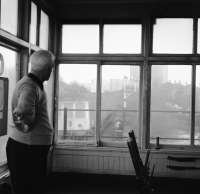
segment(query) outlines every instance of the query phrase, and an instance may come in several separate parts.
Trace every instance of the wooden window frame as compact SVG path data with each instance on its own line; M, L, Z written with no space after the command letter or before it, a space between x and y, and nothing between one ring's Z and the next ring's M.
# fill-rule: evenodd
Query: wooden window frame
M8 122L7 124L8 112L8 84L9 86L8 78L2 77L0 77L0 79L3 83L4 93L3 97L4 101L3 112L2 111L3 119L3 125L2 127L1 125L2 129L0 132L0 136L3 136L7 134L7 130Z
M115 147L125 147L127 143L111 143L113 142L105 143L107 142L101 140L100 136L101 114L101 73L102 65L108 64L117 65L136 65L141 67L145 57L144 56L144 48L143 44L144 40L144 34L142 29L142 37L141 39L142 43L141 54L104 54L103 51L103 28L104 24L101 20L99 23L89 23L90 24L98 24L99 26L99 53L97 54L70 54L62 53L62 27L61 25L60 30L61 35L60 37L59 56L57 62L57 73L59 64L79 63L84 64L97 64L97 85L96 108L96 144L93 146L102 147L110 146ZM55 142L57 145L58 131L58 117L57 110L55 111L56 125L56 131ZM141 24L143 29L143 24L142 22L138 23L131 23L131 22L128 24ZM57 100L58 98L58 86L57 84L56 98ZM142 68L140 68L140 79L142 72ZM139 117L141 117L141 112L139 109ZM141 123L139 118L139 127L141 127ZM142 147L141 139L139 139L140 145ZM70 145L71 144L66 141L66 145ZM56 109L58 106L58 102L56 102ZM84 24L78 22L74 24ZM114 24L122 24L117 22ZM141 94L141 86L140 88L140 96ZM83 144L87 146L87 143ZM57 78L57 82L58 84L58 77ZM83 23L87 25L88 23ZM141 104L141 102L138 103Z
M100 35L99 38L100 41L99 46L99 54L63 54L61 50L62 46L61 39L60 40L57 64L64 63L75 62L73 63L97 62L99 71L101 68L101 64L108 63L108 62L115 63L134 63L141 64L140 83L140 95L141 99L140 104L140 142L140 146L142 150L154 147L150 143L150 110L151 82L151 65L154 64L166 65L169 64L188 64L192 66L192 88L191 93L192 97L191 104L192 109L191 118L191 137L195 137L194 136L195 109L195 95L196 65L198 65L200 60L200 54L197 53L197 38L198 18L194 17L189 17L193 19L193 54L153 54L152 48L153 46L153 25L156 18L147 16L143 18L140 24L142 24L142 53L138 55L139 54L103 54L103 28L104 22L102 21L95 22L95 24L99 24ZM180 146L168 145L164 146L161 150L166 149L180 150L184 147L186 149L190 149L194 150L198 146L194 146L194 140L191 139L190 146ZM99 133L97 131L97 147L106 146L110 146L102 143L99 137ZM62 25L67 24L82 24L84 23L78 21L76 22L72 21L67 23L62 23ZM100 95L97 95L97 108L100 107ZM115 21L110 21L109 24L122 24ZM97 123L100 122L100 117L98 114L97 119ZM100 91L101 88L101 84L96 85ZM97 77L97 82L100 82L100 77L101 76ZM86 22L85 24L92 23L94 22ZM60 25L60 33L62 27ZM56 93L58 94L58 90Z

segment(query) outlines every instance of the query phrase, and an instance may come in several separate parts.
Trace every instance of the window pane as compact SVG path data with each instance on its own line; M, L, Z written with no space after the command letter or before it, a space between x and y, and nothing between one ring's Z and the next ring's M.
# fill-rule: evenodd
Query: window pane
M69 142L76 141L84 141L95 142L96 126L96 82L97 66L94 64L60 64L59 69L59 98L58 121L58 141L62 142L66 140Z
M200 65L196 66L196 97L195 112L195 145L200 145L200 66L198 66Z
M1 46L0 47L0 53L3 55L4 59L4 73L0 76L5 77L7 77L9 80L9 89L8 96L9 94L8 101L8 132L10 127L9 125L11 122L12 117L11 112L11 99L13 92L14 89L16 84L17 79L16 77L17 73L16 58L17 53L9 49L5 48ZM6 136L2 136L1 138L0 136L0 163L6 161L5 146L7 137Z
M63 25L62 38L62 52L65 53L98 53L99 51L99 25Z
M157 53L182 54L190 54L192 53L193 39L193 19L168 19L165 18L161 19L156 19L156 22L153 29L153 53Z
M54 97L53 91L53 87L54 79L53 74L54 76L53 72L53 70L50 76L49 80L44 82L44 88L46 93L47 99L47 104L49 116L51 124L53 124L52 113L53 115L53 105L52 107L53 99L53 95Z
M104 47L103 49L104 53L132 53L137 54L141 53L141 44L142 40L141 38L142 30L142 26L140 25L104 25Z
M200 19L198 19L198 37L197 48L197 52L200 53Z
M105 141L127 141L128 133L131 129L135 131L136 136L138 136L139 122L138 123L139 91L139 66L134 66L126 65L128 66L116 65L105 65L102 69L102 90L101 125L101 138Z
M39 46L44 49L48 50L48 46L49 34L49 18L47 14L42 11L41 10L41 14L40 29L40 35Z
M18 15L18 0L1 0L1 28L15 35L17 35Z
M1 136L0 139L0 166L5 163L6 163L7 159L6 158L6 148L7 136Z
M36 4L32 2L31 5L31 16L30 31L30 36L29 38L31 43L36 44L36 36L37 20L37 8Z
M151 143L155 143L155 138L160 136L160 144L180 144L184 145L190 143L190 137L191 99L191 66L181 65L156 65L152 67L151 93L151 114L150 137Z

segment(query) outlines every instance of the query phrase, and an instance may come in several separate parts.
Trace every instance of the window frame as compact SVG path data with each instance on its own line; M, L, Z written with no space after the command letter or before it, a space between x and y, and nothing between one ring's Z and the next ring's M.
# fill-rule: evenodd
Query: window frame
M39 12L38 14L39 10L38 12L38 6L34 1L30 1L30 3L29 7L30 5L29 10L30 14L29 25L29 36L28 34L29 40L28 41L32 44L34 44L34 43L31 42L31 28L32 22L31 24L32 20L31 22L32 16L32 2L34 7L35 4L36 8L36 25L35 34L36 32L34 39L35 37L35 44L36 46L38 41L37 39L38 39L37 35L38 37L38 29L37 31L38 25L38 18Z
M194 150L194 149L199 147L198 145L194 145L195 127L195 107L196 89L196 66L200 64L192 62L191 62L174 62L170 61L172 62L150 62L149 67L149 72L150 76L149 79L151 83L151 69L153 64L153 66L160 65L172 65L170 66L177 65L181 65L179 66L186 65L191 66L191 108L190 113L191 111L190 119L191 123L190 124L190 130L189 128L190 136L190 144L188 145L184 145L166 144L161 144L159 145L160 149L187 150ZM157 145L150 143L150 130L147 144L146 143L146 147L151 148L155 148L156 150L156 146ZM149 84L148 91L150 98L149 98L151 102L151 84ZM150 119L151 111L150 106L152 105L149 105L149 111L148 113L149 117L149 121ZM149 123L149 131L150 129L150 121Z
M199 21L196 21L196 18L187 17L187 18L170 17L166 17L162 18L163 17L157 17L159 18L155 18L153 19L152 34L152 43L151 54L155 55L156 56L160 56L158 55L162 56L169 55L182 56L186 55L186 56L188 55L189 56L193 54L194 52L194 46L196 38L195 36L197 36L197 27L198 23L197 22ZM191 53L157 53L155 52L154 54L153 50L154 36L153 38L154 28L155 23L156 25L156 20L158 19L172 19L170 20L177 19L191 19L193 23L192 28L191 30L193 31L192 44L192 49Z
M40 41L40 36L41 34L40 35L41 30L40 32L41 28L41 21L42 23L41 19L42 19L41 15L42 11L48 18L48 32L47 36L48 34L47 45L47 50L49 50L50 34L50 19L49 15L44 9L40 8L36 10L40 13L37 13L38 17L37 15L38 19L37 22L37 26L36 30L39 30L37 31L36 40L37 46L41 47L40 46L41 42Z
M17 16L16 20L17 18L16 34L13 33L8 31L7 30L2 28L1 25L2 21L1 23L1 14L0 17L0 30L4 30L3 31L14 36L19 36L20 29L21 25L20 27L21 24L19 20L20 17L21 19L20 8L22 7L20 7L23 2L21 1L23 0L16 0L18 1L17 4L18 2L17 7ZM0 1L0 10L2 6L2 4L1 0Z
M119 61L121 62L108 61L104 62L96 61L86 61L82 62L74 60L74 61L63 62L62 65L65 64L85 64L96 64L97 66L96 94L96 138L94 142L95 143L89 143L88 145L87 141L83 142L84 141L76 142L67 142L67 139L64 145L77 145L75 146L81 145L90 146L109 147L126 147L126 141L120 142L111 142L103 141L100 136L101 124L101 101L102 95L101 91L102 79L101 75L102 73L102 66L111 65L115 65L123 66L121 65L130 66L138 66L139 68L139 77L141 78L141 74L142 70L141 65L142 67L141 62L127 62ZM141 96L141 86L140 88L141 83L141 79L140 79L139 84L139 93L138 112L138 133L141 133L141 124L140 120L141 114L140 108L141 100L140 102ZM58 119L56 121L56 130L55 143L59 145L64 144L58 142ZM59 90L59 84L58 82L57 93L57 99L60 99L58 98ZM141 146L141 138L138 139L138 145ZM58 118L58 106L57 104L56 117ZM138 134L138 137L140 137L141 134ZM58 64L58 68L59 70L59 66Z
M7 106L4 106L2 111L3 119L3 129L4 130L0 131L0 137L6 135L7 133L8 121L7 123L8 119L8 87L9 85L8 78L2 77L0 77L0 79L3 83L3 87L6 89L4 89L5 91L3 97L4 101L3 99L5 105Z
M162 17L158 17L156 18L152 18L151 28L150 26L149 30L150 53L148 59L148 67L149 65L148 76L149 82L151 82L151 66L154 65L180 65L190 65L192 66L191 89L191 125L190 138L191 136L190 144L192 145L162 145L160 146L161 150L165 149L166 150L184 150L195 150L200 146L194 145L195 125L195 93L196 71L196 67L199 63L199 56L200 56L197 52L197 47L198 41L197 43L198 33L198 17L188 17L186 18L193 19L193 43L192 54L154 54L153 51L153 26L155 22L156 19L162 18ZM147 117L149 118L147 124L147 135L145 143L145 148L155 148L155 145L150 144L150 103L146 106L148 106L148 113L147 111L148 116ZM147 90L148 90L149 102L150 102L151 91L151 87L149 84ZM181 18L185 18L183 17L163 17L165 18L176 18L174 19Z
M141 105L140 107L141 101L141 85L142 79L141 81L142 67L142 63L140 62L127 62L119 61L121 62L116 62L110 61L112 62L107 61L106 62L102 62L101 67L102 69L102 67L107 65L112 66L135 66L139 67L139 79L140 77L139 84L139 93L138 110L138 134L137 134L139 138L138 139L138 146L141 147L141 127L141 121L140 123L141 117ZM100 100L99 115L100 113L99 120L100 121L99 126L100 128L98 128L99 132L99 141L101 146L106 147L127 147L126 140L122 141L118 141L114 142L102 140L100 136L101 125L101 104L102 94L102 90L100 90ZM102 83L102 75L100 78L100 86ZM101 71L99 77L102 73L102 71ZM132 130L131 128L130 130Z
M74 61L63 62L58 64L56 67L57 75L56 93L56 99L60 99L59 98L59 68L60 64L64 65L71 64L80 64L82 65L87 64L96 65L97 69L96 75L98 76L99 67L99 65L98 61L86 61L82 62L74 60ZM94 142L81 141L77 142L78 141L70 142L65 141L64 145L73 145L78 146L83 145L96 146L96 142L98 142L97 137L97 128L96 130L96 140L94 137ZM57 105L59 104L58 100L57 100L56 105L56 109L54 113L55 114L56 114L55 127L55 136L54 140L55 144L63 144L58 142L58 111L59 106ZM99 89L96 84L96 105L97 103L97 99L99 98L97 92L98 94L98 89ZM97 120L97 107L99 106L96 106L96 118ZM96 120L96 124L95 126L97 126L97 122Z
M197 52L197 37L198 21L198 17L186 17L193 19L193 50L192 54L153 54L153 26L156 19L161 17L148 17L139 22L134 23L143 25L142 26L142 50L141 54L103 54L103 25L109 23L97 22L100 26L100 33L99 54L68 54L62 53L61 46L61 39L60 41L58 63L66 63L70 62L81 63L95 62L99 63L99 68L101 68L101 64L107 63L111 64L122 63L135 63L140 64L140 101L139 105L140 115L139 126L140 124L140 141L139 145L142 151L143 150L156 147L150 144L150 99L151 91L150 93L151 85L150 87L151 73L151 65L160 64L158 65L177 64L181 64L192 65L192 70L193 74L195 73L194 66L199 64L200 56ZM191 150L195 150L200 146L185 146L167 145L162 147L162 151L187 149ZM194 125L194 113L195 99L194 95L195 91L194 84L192 86L192 120L191 125ZM108 144L104 142L102 143L98 137L97 142L97 147L113 147L118 148L122 145L113 145L109 142ZM126 21L120 22L112 21L108 24L127 24ZM81 23L72 21L68 24L83 24L81 21ZM183 17L164 17L165 18L185 18ZM195 83L195 78L196 77L192 76L192 82ZM191 135L194 136L194 130L192 130ZM96 81L100 82L100 76ZM55 145L60 145L56 143L56 136L55 139ZM69 23L61 23L64 25ZM100 99L96 100L100 103ZM132 22L128 23L129 24L133 24ZM96 122L101 122L100 120Z
M114 23L110 24L104 23L103 26L103 30L102 28L103 34L103 43L102 43L104 47L104 39L105 31L104 33L105 29L105 25L112 26L112 25L115 26L119 25L121 26L126 25L124 26L133 25L140 25L141 29L141 35L140 33L141 37L140 43L141 45L140 52L136 53L138 52L134 53L133 51L133 53L127 52L123 52L121 53L117 51L116 53L114 52L107 52L103 51L105 50L105 48L101 48L103 49L102 52L103 54L112 55L112 54L115 55L124 55L122 54L129 55L137 55L135 56L140 55L144 52L141 51L143 51L142 46L142 41L143 43L142 36L142 27L143 29L142 23L131 23L127 24L127 23L120 24L116 24Z
M72 23L68 24L62 24L61 30L61 34L63 34L63 26L65 25L69 25L74 26L72 25L76 26L74 25L80 25L84 26L83 25L87 26L88 25L93 26L91 25L95 26L95 25L99 27L99 39L98 41L99 47L97 52L88 53L74 52L75 53L71 52L62 52L63 48L63 43L62 39L63 40L62 35L60 39L61 39L60 53L63 55L89 55L87 56L94 55L98 55L100 52L101 47L100 44L101 44L100 41L101 37L100 39L101 34L100 25L95 23L84 24L80 23L79 24L77 23L71 24Z
M79 24L83 25L94 24L98 24L99 26L99 53L95 54L91 54L75 53L74 54L62 53L62 39L60 37L59 55L57 63L58 63L57 68L57 75L58 76L58 68L59 64L75 63L82 64L87 64L91 63L93 64L97 64L97 83L96 104L97 102L96 111L96 142L93 146L101 147L105 147L109 146L114 147L126 147L126 143L115 143L113 144L112 142L106 143L107 142L101 140L100 137L101 114L100 109L101 111L101 71L102 65L107 65L105 64L114 65L136 65L140 66L140 79L142 76L141 77L142 68L142 64L144 60L144 36L143 27L144 25L142 21L134 23L135 22L128 22L128 24L137 24L141 24L141 53L139 54L107 54L103 53L103 30L104 24L113 24L113 23L104 23L100 22L94 23L81 23L77 22L73 23L72 24ZM56 121L56 125L55 132L56 130L55 140L55 144L59 145L58 140L58 110L56 110L55 113ZM114 22L115 25L116 24L127 24L126 22ZM58 93L59 87L57 88L56 95L56 99L58 99ZM142 106L139 106L139 117L141 117L141 113L140 108ZM61 37L62 37L62 26L60 27L60 31ZM139 138L139 143L141 147L141 138ZM139 129L141 125L140 119L139 120ZM64 23L61 25L67 25L65 24L70 24L72 23ZM56 102L56 108L58 108L58 102ZM65 146L66 145L71 145L66 141ZM139 90L141 96L141 87ZM58 85L58 77L57 77L57 84ZM141 130L138 131L142 134ZM86 143L83 145L87 145ZM138 103L141 104L141 102Z

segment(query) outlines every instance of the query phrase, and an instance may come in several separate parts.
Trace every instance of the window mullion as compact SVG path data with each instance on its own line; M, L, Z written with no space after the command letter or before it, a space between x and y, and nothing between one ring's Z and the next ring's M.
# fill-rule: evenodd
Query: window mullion
M1 17L1 13L0 16L0 29L1 27L1 22L2 24ZM1 9L2 4L1 0L0 1L0 11Z
M140 101L139 99L139 108L138 106L139 110L138 108L139 112L139 128L138 133L139 141L139 145L142 149L142 130L143 122L142 124L143 118L142 120L143 116L142 112L143 108L143 102L142 98L143 88L143 81L144 83L143 76L144 78L143 69L144 69L143 65L141 66L140 67L140 82L139 87L140 85L139 97Z
M142 79L142 86L141 84L142 90L142 95L141 93L142 99L142 110L141 108L142 113L141 120L142 118L140 129L142 129L142 143L141 148L144 149L148 148L150 144L150 116L151 88L151 67L149 63L149 56L151 55L152 51L152 46L153 28L153 24L151 19L147 17L145 22L143 22L143 53L145 58L144 62Z
M192 68L192 88L191 86L192 91L190 92L192 92L191 107L191 128L190 141L191 145L194 145L195 141L194 142L195 136L195 106L196 90L196 65L193 65ZM193 54L197 54L197 36L198 22L198 18L194 18L193 21Z
M97 87L96 93L97 97L96 95L96 138L97 146L102 146L100 134L101 128L101 79L102 81L101 77L101 73L102 69L101 62L100 62L97 67L97 85L96 89ZM102 54L103 52L103 26L102 21L99 26L99 53Z
M198 18L194 18L193 21L193 54L197 54L197 48L198 34L197 36L198 32L197 33L198 29Z
M146 104L145 108L146 110L144 111L146 115L145 121L143 122L146 122L146 129L144 133L145 133L144 138L145 136L145 148L148 148L150 144L150 115L151 98L151 67L148 62L147 62L145 70L146 80L145 79L144 83L146 87L146 91L147 91L145 95Z
M37 7L37 26L36 30L37 28L36 37L36 45L39 46L40 35L40 31L41 17L41 9Z
M101 146L100 132L101 128L101 70L102 68L100 62L97 67L97 81L96 94L97 92L96 101L96 138L97 146Z
M195 106L196 90L196 83L195 85L196 81L196 65L193 65L192 68L192 89L191 87L192 91L191 107L191 128L190 141L191 145L194 145L195 131Z
M104 24L100 23L99 28L99 53L102 54L103 54L103 25Z

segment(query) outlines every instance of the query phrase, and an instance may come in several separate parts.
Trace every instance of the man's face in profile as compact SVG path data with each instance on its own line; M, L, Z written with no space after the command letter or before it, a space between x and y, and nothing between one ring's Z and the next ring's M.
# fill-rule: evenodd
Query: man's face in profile
M47 80L45 81L49 80L52 70L52 66L49 65L46 70L44 80Z

